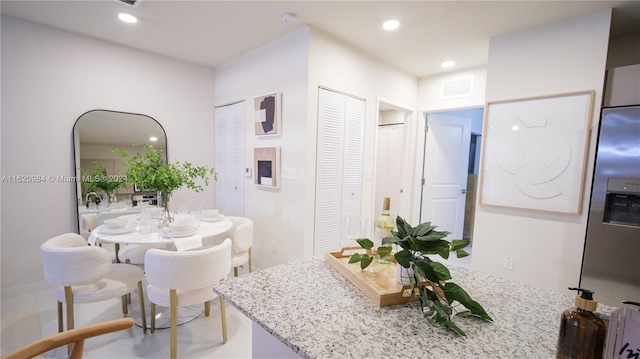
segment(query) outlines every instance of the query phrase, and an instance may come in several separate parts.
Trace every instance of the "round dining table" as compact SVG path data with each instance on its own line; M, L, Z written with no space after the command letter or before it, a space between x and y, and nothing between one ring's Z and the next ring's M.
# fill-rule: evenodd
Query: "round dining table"
M163 233L162 229L155 229L150 233L141 233L139 227L133 219L129 221L127 228L124 228L117 233L105 230L103 225L97 227L92 232L88 240L89 244L93 245L97 242L121 244L157 244L174 242L181 239L178 237L174 238L168 234ZM204 241L222 234L229 230L232 226L232 221L223 216L215 221L210 221L200 220L199 224L196 229L194 235L200 236Z
M212 242L218 239L218 237L230 229L233 225L231 220L223 216L213 221L200 220L194 233L186 237L178 237L174 238L164 232L162 228L158 229L157 225L154 225L151 233L140 233L140 227L137 223L137 215L127 215L117 218L125 218L129 221L127 226L118 230L105 231L103 225L96 227L89 237L88 243L95 246L98 242L103 243L111 243L115 244L116 256L116 261L119 261L117 254L121 244L166 244L173 243L179 251L180 249L180 242L191 240L198 238L201 247L203 241ZM186 306L178 308L177 317L178 326L184 324L198 317L202 314L202 306ZM156 313L156 329L163 329L170 328L170 321L169 308L159 307ZM140 314L135 308L131 308L136 325L141 326L142 321ZM148 306L150 302L148 298L145 298L145 306ZM150 312L149 308L146 308L147 317ZM146 323L150 323L150 318L147 318Z

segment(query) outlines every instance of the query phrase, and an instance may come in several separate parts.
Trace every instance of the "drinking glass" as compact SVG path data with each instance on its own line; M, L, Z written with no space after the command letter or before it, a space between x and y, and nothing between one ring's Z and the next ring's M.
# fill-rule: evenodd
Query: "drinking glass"
M359 215L355 214L348 214L343 217L342 236L342 247L348 247L357 245L356 239L360 237L361 225Z
M151 211L148 209L144 209L140 214L140 233L144 234L151 233L152 231L152 220Z
M193 227L198 228L200 227L200 222L201 214L199 210L195 210L190 212L190 216L191 222L193 225Z
M190 222L190 218L188 208L186 205L180 205L177 217L177 222L182 223L186 223Z

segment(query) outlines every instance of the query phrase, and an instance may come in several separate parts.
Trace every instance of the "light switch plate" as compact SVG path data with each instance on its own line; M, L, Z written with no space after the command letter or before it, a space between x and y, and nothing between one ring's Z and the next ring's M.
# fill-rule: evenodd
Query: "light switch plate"
M294 180L297 178L297 172L296 168L294 168L284 167L282 170L282 177L283 179Z
M252 169L251 167L247 167L246 169L245 167L245 177L249 179L252 178Z

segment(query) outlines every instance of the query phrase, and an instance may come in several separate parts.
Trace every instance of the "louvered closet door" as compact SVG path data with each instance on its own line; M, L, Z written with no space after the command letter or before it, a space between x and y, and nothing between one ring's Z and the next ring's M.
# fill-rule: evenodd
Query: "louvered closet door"
M364 121L364 101L320 88L318 104L318 133L316 167L316 200L314 253L318 254L338 249L340 245L341 227L342 216L348 213L359 214L360 210L362 163L362 152Z
M245 122L245 101L215 108L215 169L218 175L218 179L216 183L216 208L225 215L238 216L244 216L244 144Z
M360 215L361 199L361 188L363 165L364 121L364 112L365 108L364 101L349 96L345 96L346 109L345 114L345 124L344 131L345 135L344 144L344 150L342 208L342 216L349 214Z

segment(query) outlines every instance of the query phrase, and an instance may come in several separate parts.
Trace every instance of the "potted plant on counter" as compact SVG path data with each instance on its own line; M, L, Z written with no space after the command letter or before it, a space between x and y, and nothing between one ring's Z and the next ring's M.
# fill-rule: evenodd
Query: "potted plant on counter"
M195 166L188 162L179 162L167 163L152 145L144 144L145 154L137 153L131 157L127 151L116 149L112 150L128 160L123 164L127 168L126 173L127 181L146 191L157 191L159 198L158 204L163 207L162 219L167 222L173 221L169 210L169 203L172 193L184 186L199 193L203 188L202 182L205 186L209 184L210 177L217 181L217 175L214 168L209 168L202 166Z
M385 244L394 244L401 248L394 256L399 266L398 270L407 273L409 280L409 292L418 305L419 310L425 317L431 318L462 336L467 336L452 320L455 309L454 301L460 303L474 315L488 321L493 321L480 304L471 298L463 288L450 281L452 277L446 266L429 258L428 255L438 255L444 259L448 259L450 252L455 252L458 258L469 255L462 248L468 245L468 241L460 240L448 241L444 238L448 236L449 232L436 230L436 226L428 222L413 227L398 215L396 222L397 231L392 231L392 236L383 239L383 246L373 249L373 243L368 239L357 239L358 243L371 254L354 254L350 260L350 264L359 262L363 270L371 263L375 252L388 250Z

